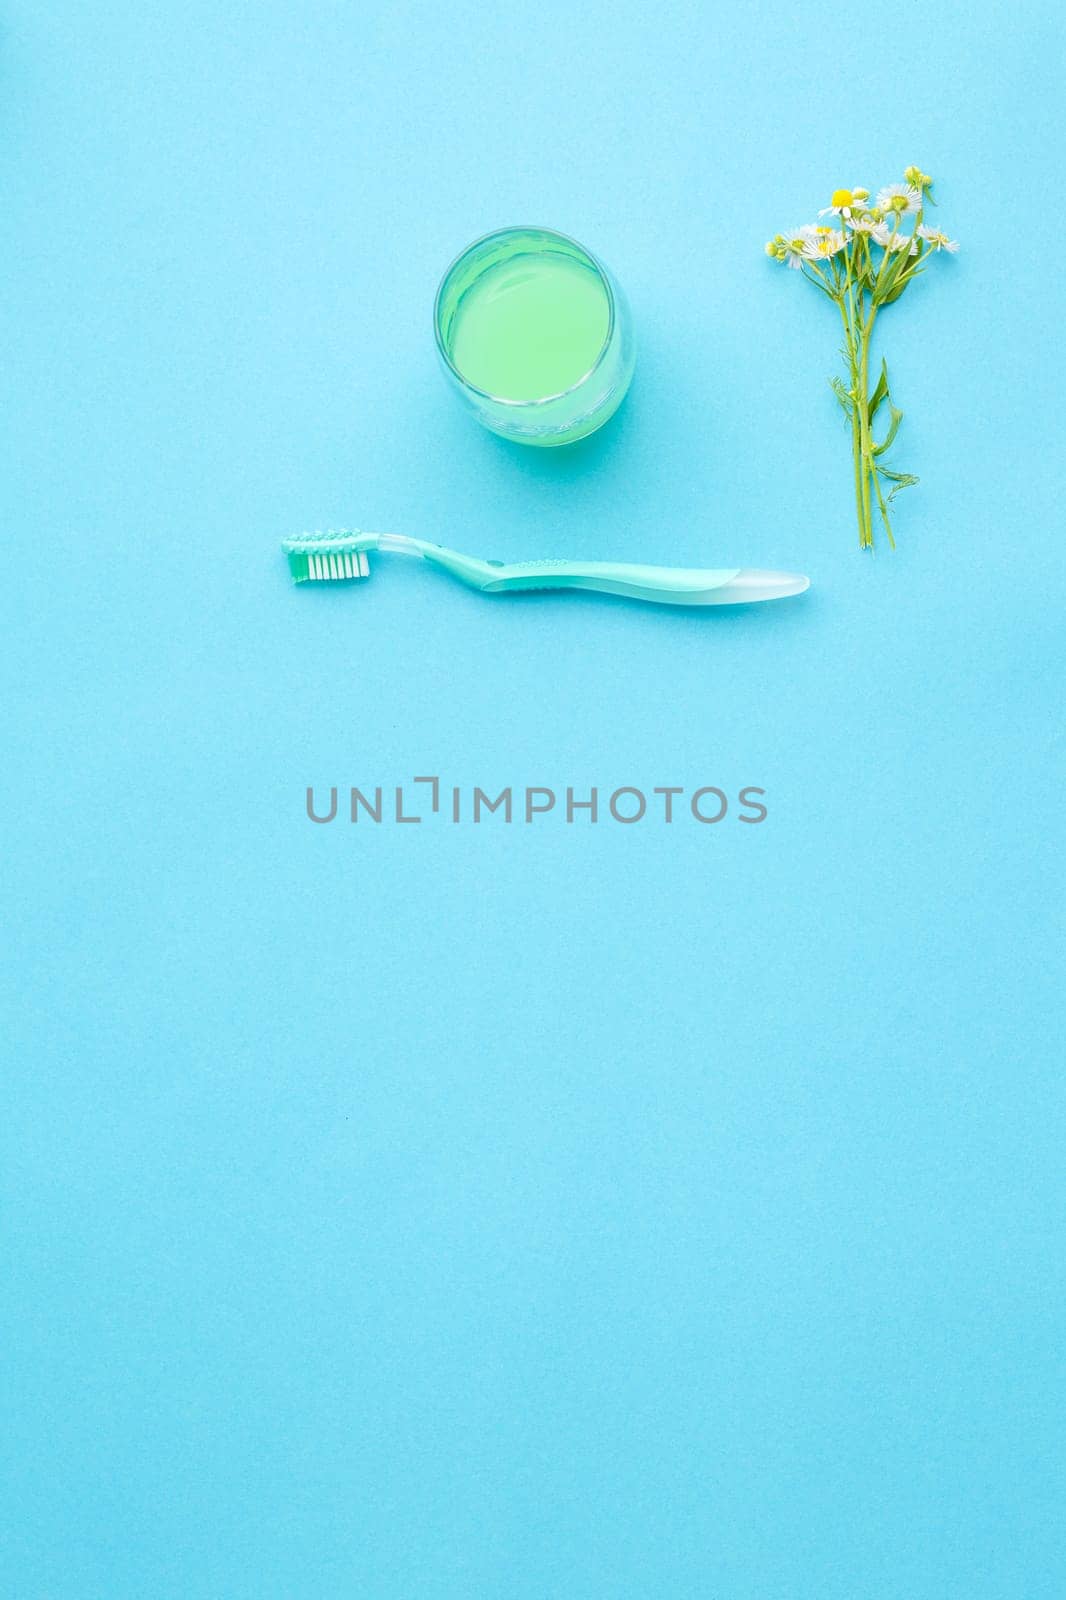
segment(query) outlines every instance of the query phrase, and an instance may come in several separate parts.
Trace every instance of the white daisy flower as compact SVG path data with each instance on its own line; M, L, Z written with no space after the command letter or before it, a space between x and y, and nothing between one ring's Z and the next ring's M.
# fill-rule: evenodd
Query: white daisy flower
M833 191L829 206L819 211L819 216L835 215L848 219L854 214L862 212L869 197L869 191L861 187Z
M882 222L872 229L871 233L874 240L888 251L894 253L899 252L905 249L912 255L917 254L918 246L913 237L898 230L891 230L886 223Z
M952 240L941 231L922 224L916 230L920 237L924 239L932 250L944 250L950 253L956 253L959 248L958 242Z
M828 259L846 247L847 238L844 232L826 227L819 227L812 229L804 245L802 253L804 260L817 260Z
M787 264L791 269L798 270L802 268L804 257L804 252L810 238L817 230L815 224L806 224L788 231L783 236L783 243L787 258Z
M851 214L853 209L861 209L862 203L868 196L868 191L863 190L839 189L833 192L829 206L819 211L819 216L833 215L848 218Z
M883 211L895 210L911 213L917 212L922 202L922 194L920 190L907 183L890 184L878 191L876 202L877 207ZM906 201L906 205L902 207L892 203L901 199Z
M848 225L853 232L868 233L873 233L880 224L879 218L871 213L864 213L860 215L853 215L847 219Z

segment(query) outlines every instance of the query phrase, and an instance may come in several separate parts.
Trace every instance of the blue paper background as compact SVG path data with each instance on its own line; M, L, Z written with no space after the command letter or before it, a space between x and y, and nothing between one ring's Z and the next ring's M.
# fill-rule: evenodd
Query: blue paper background
M1051 4L899 5L869 16L828 5L542 4L534 14L476 4L11 4L0 35L4 297L5 982L3 1592L20 1600L422 1599L1049 1600L1064 1594L1062 981L1057 969L1062 814L1061 193L1063 21ZM634 392L609 430L566 455L522 453L479 431L449 400L434 365L429 319L435 280L456 249L487 228L527 219L557 226L596 248L628 288L641 339ZM882 320L895 394L907 413L897 455L923 482L899 501L900 551L862 558L854 542L847 438L827 387L839 340L830 307L761 254L772 231L810 218L836 184L892 181L914 160L936 176L940 220L964 242ZM351 522L411 532L503 559L550 554L803 568L814 582L805 600L717 616L561 596L493 603L394 559L360 589L293 591L276 549L284 533ZM664 824L310 825L304 785L393 785L430 772L459 785L765 787L765 826Z

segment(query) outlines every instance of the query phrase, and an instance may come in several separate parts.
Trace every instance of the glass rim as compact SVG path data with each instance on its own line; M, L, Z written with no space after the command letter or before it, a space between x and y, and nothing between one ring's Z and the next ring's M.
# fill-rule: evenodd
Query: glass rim
M525 408L546 405L573 394L587 383L604 361L614 334L616 319L616 302L609 271L596 255L578 240L555 229L534 224L514 225L492 230L474 240L459 252L443 273L435 295L433 317L435 342L441 359L463 389L496 405ZM446 287L454 272L471 253L493 240L521 234L538 234L571 246L578 251L595 272L606 294L608 309L608 323L603 342L591 365L573 384L552 394L528 399L515 399L497 395L480 388L467 379L455 363L446 347L441 328L441 302Z

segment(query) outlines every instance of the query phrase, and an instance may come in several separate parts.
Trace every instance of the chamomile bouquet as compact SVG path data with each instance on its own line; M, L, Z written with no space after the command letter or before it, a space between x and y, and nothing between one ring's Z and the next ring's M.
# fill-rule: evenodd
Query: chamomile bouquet
M838 307L845 339L841 351L847 375L829 380L851 429L855 497L860 547L873 549L875 518L879 518L892 548L895 542L888 508L899 491L918 482L916 477L886 464L884 457L895 440L904 414L893 403L885 360L870 391L871 339L880 310L897 302L913 279L925 271L933 254L958 251L958 244L925 220L927 207L934 204L931 177L912 165L905 170L904 181L881 188L873 199L866 188L840 189L832 194L830 204L819 213L820 221L776 236L766 244L766 255L798 271ZM874 423L884 405L889 416L880 441L875 438Z

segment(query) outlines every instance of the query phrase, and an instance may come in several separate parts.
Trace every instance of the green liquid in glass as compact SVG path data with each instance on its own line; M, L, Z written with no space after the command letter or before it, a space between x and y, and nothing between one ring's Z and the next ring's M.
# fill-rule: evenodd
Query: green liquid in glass
M513 401L532 401L560 394L577 384L594 366L607 338L610 316L607 292L599 275L580 261L561 253L522 254L495 264L482 273L465 292L457 308L451 335L451 358L466 382L490 395Z

